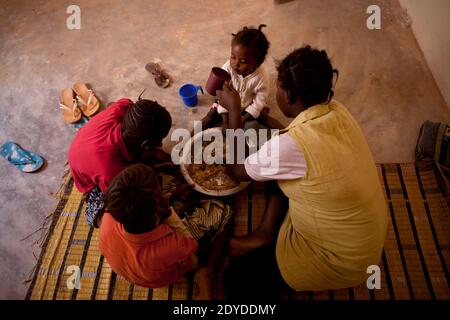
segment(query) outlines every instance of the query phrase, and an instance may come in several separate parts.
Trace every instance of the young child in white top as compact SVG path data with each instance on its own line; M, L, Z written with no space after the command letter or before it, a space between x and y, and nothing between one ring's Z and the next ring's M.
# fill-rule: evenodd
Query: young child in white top
M221 67L231 75L231 81L232 85L239 93L241 98L242 116L243 123L257 120L264 108L267 108L268 83L268 76L263 64L269 48L270 44L261 29L266 26L263 24L257 28L245 27L236 34L233 34L233 38L231 44L231 55L229 60ZM202 120L203 129L213 127L222 123L224 129L228 128L228 111L217 103L215 103L210 111Z

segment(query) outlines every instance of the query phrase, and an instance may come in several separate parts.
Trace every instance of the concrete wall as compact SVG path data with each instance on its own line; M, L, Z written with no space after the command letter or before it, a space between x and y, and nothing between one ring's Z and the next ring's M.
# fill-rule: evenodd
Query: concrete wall
M412 22L412 29L419 44L424 54L426 60L445 100L450 109L450 21L449 17L450 11L450 0L399 0L401 6L405 9Z

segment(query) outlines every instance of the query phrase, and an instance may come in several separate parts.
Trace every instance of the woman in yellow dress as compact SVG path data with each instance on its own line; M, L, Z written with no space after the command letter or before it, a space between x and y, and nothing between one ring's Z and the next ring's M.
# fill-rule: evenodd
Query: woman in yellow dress
M276 97L279 108L288 117L293 119L289 126L263 145L258 152L246 158L244 164L232 164L230 168L237 179L267 181L266 204L262 223L252 235L232 239L230 243L230 253L239 257L229 265L224 274L224 287L228 298L278 297L287 290L321 290L345 288L360 284L368 278L367 267L379 263L386 234L387 220L387 211L374 160L365 138L357 122L343 105L333 99L332 82L336 71L332 66L326 52L306 46L295 50L283 59L279 65ZM239 110L239 96L233 88L226 86L218 94L220 104L228 109L230 128L236 129L242 128Z

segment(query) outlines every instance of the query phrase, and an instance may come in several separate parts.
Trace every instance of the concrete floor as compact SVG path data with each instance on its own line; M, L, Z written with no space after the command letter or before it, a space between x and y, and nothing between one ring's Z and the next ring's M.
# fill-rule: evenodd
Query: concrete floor
M24 241L19 240L39 227L46 215L54 209L56 201L50 194L58 189L66 160L66 153L75 133L75 129L63 123L57 109L59 91L80 79L90 83L104 105L121 97L136 99L141 90L148 89L143 97L155 99L170 110L174 118L175 127L191 127L191 121L200 118L213 98L205 95L200 98L200 105L196 110L185 111L176 90L184 83L204 84L212 66L221 66L229 56L230 35L245 25L267 24L265 31L271 43L267 64L274 86L276 74L273 60L282 58L291 50L304 44L310 44L327 50L340 74L335 97L346 105L359 122L366 136L377 162L413 161L413 150L420 125L425 119L450 122L450 110L444 102L412 33L406 16L396 1L368 1L298 0L276 5L273 0L239 1L235 0L219 1L208 0L184 1L113 0L106 2L83 0L75 1L81 8L81 30L66 30L66 8L71 2L55 0L1 0L0 6L0 143L11 140L42 154L49 165L39 173L23 174L0 158L0 299L22 299L28 286L22 283L35 264L33 244L38 234ZM144 69L145 63L158 58L175 80L169 89L159 89ZM366 8L371 4L378 4L382 10L382 30L371 31L366 28ZM286 123L275 105L272 90L273 113Z

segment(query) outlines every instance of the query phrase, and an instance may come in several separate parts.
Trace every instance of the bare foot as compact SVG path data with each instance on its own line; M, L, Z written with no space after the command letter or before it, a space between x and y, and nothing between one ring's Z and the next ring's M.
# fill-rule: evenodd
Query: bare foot
M232 257L236 257L241 256L258 247L273 241L271 237L260 232L255 232L251 234L246 236L235 237L230 240L229 245L228 254Z
M205 268L201 268L195 273L194 278L194 285L193 300L211 300L212 298L212 276L210 272L204 267Z

